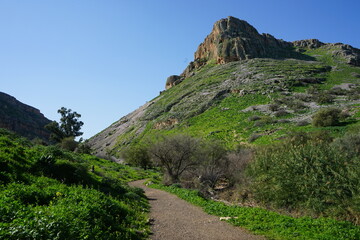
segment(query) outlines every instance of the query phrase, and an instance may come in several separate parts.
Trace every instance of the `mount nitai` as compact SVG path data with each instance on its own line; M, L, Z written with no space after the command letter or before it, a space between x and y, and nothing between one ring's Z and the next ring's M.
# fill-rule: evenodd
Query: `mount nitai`
M316 39L312 39L289 42L277 39L269 34L259 34L255 28L245 21L233 17L229 17L215 22L212 31L199 46L194 55L194 59L180 75L173 75L168 78L165 85L166 90L136 110L122 118L90 139L89 143L96 154L118 156L124 147L141 142L159 133L165 134L184 133L199 137L223 140L230 149L242 144L266 144L284 137L292 131L314 131L318 129L311 124L313 114L322 108L333 107L339 108L348 115L347 126L355 124L360 116L359 110L360 98L360 50L349 45L340 43L324 43ZM330 129L335 134L341 132L343 125Z

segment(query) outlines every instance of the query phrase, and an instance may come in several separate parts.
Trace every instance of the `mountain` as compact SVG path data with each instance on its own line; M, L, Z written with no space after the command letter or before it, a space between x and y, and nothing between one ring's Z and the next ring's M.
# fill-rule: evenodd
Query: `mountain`
M15 132L20 135L30 139L39 138L48 142L50 133L43 127L52 121L48 120L39 110L35 108L22 103L15 98L5 93L0 92L0 128L4 128Z
M213 139L221 139L230 148L234 148L240 144L266 144L283 137L291 131L314 131L319 129L310 124L313 114L323 107L338 107L351 118L348 123L329 129L335 133L355 124L359 118L360 80L360 50L349 45L340 43L324 43L316 39L312 39L289 42L277 39L269 34L259 34L255 28L245 21L233 17L229 17L216 22L211 32L199 46L194 55L194 59L180 75L173 75L168 78L165 85L165 91L138 109L127 115L90 139L89 143L98 155L118 155L122 149L130 144L135 144L157 133L187 133L195 136Z

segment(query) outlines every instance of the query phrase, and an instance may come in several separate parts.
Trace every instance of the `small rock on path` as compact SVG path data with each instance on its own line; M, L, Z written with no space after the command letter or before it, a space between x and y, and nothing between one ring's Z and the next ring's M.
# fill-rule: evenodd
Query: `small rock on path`
M249 232L238 227L233 226L223 221L220 221L218 217L207 214L199 207L193 205L183 200L172 194L160 190L149 188L144 185L144 180L129 183L130 186L142 188L145 192L145 194L149 200L151 207L150 218L154 220L151 227L153 233L149 238L153 240L248 240L265 239L264 237L250 234Z

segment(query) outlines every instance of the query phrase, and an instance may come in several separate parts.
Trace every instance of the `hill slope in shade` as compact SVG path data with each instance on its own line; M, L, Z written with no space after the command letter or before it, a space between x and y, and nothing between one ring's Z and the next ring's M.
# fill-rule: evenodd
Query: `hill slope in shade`
M44 116L39 110L35 108L22 103L15 98L5 93L0 92L0 128L4 128L17 133L29 139L39 138L48 141L50 134L44 127L46 125L51 122L51 121Z
M314 113L322 107L339 107L351 116L349 122L332 129L335 134L343 129L357 122L360 91L358 87L360 80L360 50L341 43L327 44L315 39L287 42L276 38L268 34L259 34L256 29L246 22L229 16L215 23L212 31L200 45L195 53L194 59L182 74L169 77L165 86L167 90L135 111L122 118L88 141L98 155L118 155L124 147L141 141L158 133L187 133L194 136L223 140L230 149L240 144L265 144L282 137L294 130L310 131L317 130L309 124Z

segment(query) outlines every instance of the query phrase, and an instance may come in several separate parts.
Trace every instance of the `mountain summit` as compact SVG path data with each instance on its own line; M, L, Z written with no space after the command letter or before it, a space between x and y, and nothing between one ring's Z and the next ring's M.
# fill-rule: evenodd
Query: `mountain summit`
M192 61L180 76L172 75L167 79L165 87L167 89L179 83L186 78L192 76L195 70L210 62L214 62L218 64L224 64L230 62L258 58L270 58L279 59L290 58L310 60L315 60L308 56L296 51L296 47L311 48L318 48L328 44L323 43L316 39L303 40L292 42L287 42L281 39L277 39L273 36L269 34L259 34L257 30L251 25L245 21L229 16L216 22L213 27L212 31L199 46L194 55L194 61ZM338 43L332 45L337 47L335 54L340 55L347 59L349 64L360 66L360 52L349 45Z
M282 40L275 39L274 37L269 34L264 34L260 35L256 29L245 21L232 17L219 20L215 23L212 31L200 45L195 53L195 62L206 62L213 60L220 64L229 63L227 62L263 57L273 57L277 55L277 52L280 52L287 48L291 47L291 44Z
M194 59L180 75L171 75L166 82L166 90L143 106L124 117L90 139L89 143L97 154L119 156L122 150L128 146L141 142L155 134L168 134L183 133L204 138L219 139L230 148L234 148L240 144L267 143L283 137L292 129L311 131L316 129L309 126L313 115L320 109L327 107L338 107L352 116L356 116L360 99L360 50L349 45L340 43L324 43L316 39L312 39L289 42L277 39L269 34L261 34L247 22L233 17L229 17L215 22L211 32L199 46L194 55Z

